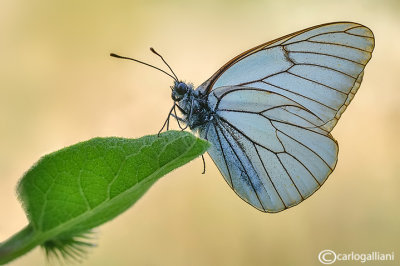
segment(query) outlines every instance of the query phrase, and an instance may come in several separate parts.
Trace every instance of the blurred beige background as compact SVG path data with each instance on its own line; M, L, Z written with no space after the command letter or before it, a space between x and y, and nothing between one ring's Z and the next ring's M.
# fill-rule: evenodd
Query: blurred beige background
M400 199L399 141L400 119L400 5L398 1L322 1L314 0L296 1L108 1L2 0L0 13L0 242L26 226L27 220L16 197L15 187L22 174L43 155L74 143L98 136L120 136L133 138L156 133L161 126L172 103L169 86L173 84L168 77L143 65L108 57L110 51L137 58L164 68L161 61L148 50L151 45L164 56L180 78L199 85L227 61L244 50L289 33L322 23L345 20L362 23L372 29L376 38L376 49L366 71L361 89L333 132L340 145L339 161L336 169L324 186L313 196L299 206L278 214L264 214L247 205L233 193L207 156L207 173L202 175L202 161L198 159L163 178L132 208L114 220L98 228L98 247L93 249L82 265L321 265L316 257L323 248L340 252L394 252L399 263L400 213L398 203ZM9 265L46 265L43 252L37 248Z

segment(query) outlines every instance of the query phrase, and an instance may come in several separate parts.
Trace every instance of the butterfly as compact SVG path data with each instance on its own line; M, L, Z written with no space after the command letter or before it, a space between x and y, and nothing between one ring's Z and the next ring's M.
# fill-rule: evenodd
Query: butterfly
M277 212L293 207L306 199L322 186L337 165L338 151L338 143L330 133L358 90L362 81L365 67L371 58L374 47L374 35L370 29L360 24L351 22L335 22L311 27L262 44L240 54L229 61L195 90L192 84L180 81L161 55L151 48L164 62L169 68L173 75L159 69L173 78L172 97L174 104L163 127L168 126L171 115L176 118L182 129L187 127L212 144L208 152L227 183L240 198L262 212ZM112 56L133 60L148 65L141 61L112 54ZM177 115L176 108L182 115Z

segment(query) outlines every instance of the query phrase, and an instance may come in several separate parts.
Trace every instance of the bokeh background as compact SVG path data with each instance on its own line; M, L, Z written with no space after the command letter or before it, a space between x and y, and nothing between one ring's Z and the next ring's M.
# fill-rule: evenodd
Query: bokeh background
M207 155L207 174L202 175L202 161L198 159L164 177L132 208L112 221L98 228L98 247L93 249L81 265L320 265L317 258L319 252L325 248L339 252L395 252L398 264L400 253L400 215L398 203L400 199L400 158L399 154L400 104L399 76L400 72L400 1L328 1L310 0L296 1L106 1L2 0L0 14L0 242L26 226L27 220L16 197L15 186L25 171L43 155L69 145L98 136L119 136L133 138L156 133L160 128L172 103L169 86L173 83L168 77L143 65L108 57L110 51L129 56L163 67L162 62L147 49L154 46L168 61L180 78L199 85L232 57L249 48L289 33L318 24L342 20L358 22L372 28L376 38L376 48L366 71L361 89L333 132L340 145L339 161L335 171L319 191L299 206L277 214L264 214L247 205L231 191ZM41 249L37 248L9 265L46 265L46 259Z

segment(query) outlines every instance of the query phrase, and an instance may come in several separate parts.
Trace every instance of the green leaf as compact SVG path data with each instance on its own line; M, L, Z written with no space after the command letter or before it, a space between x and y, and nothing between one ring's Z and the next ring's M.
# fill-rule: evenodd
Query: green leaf
M74 253L78 250L73 248L87 243L75 239L86 235L91 229L112 219L134 204L161 176L201 155L208 149L209 143L196 137L189 133L180 131L169 131L160 135L146 136L139 139L109 138L95 138L60 150L45 156L25 174L18 184L17 191L30 223L27 227L4 243L0 244L0 263L5 263L28 251L37 245L43 245L47 252L57 251L64 255L63 248L67 248Z

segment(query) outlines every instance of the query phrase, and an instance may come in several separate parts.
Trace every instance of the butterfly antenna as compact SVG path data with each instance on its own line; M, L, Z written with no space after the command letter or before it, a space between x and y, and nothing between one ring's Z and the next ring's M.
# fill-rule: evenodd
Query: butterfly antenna
M175 76L175 80L177 81L179 80L178 78L172 69L169 65L160 54L155 51L154 48L150 47L151 52L152 52L161 58L162 60L167 66L171 71L174 76Z
M136 59L131 58L122 56L112 53L110 53L110 56L113 57L123 59L131 60L145 65L151 67L160 71L164 73L169 76L176 81L178 81L177 77L176 77L174 73L174 76L173 76L167 72L159 68L149 64Z

